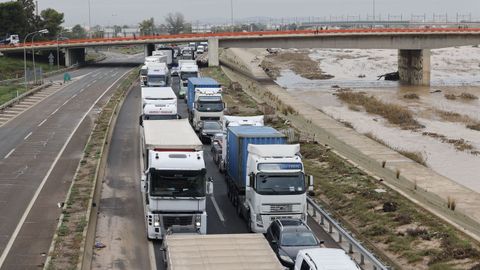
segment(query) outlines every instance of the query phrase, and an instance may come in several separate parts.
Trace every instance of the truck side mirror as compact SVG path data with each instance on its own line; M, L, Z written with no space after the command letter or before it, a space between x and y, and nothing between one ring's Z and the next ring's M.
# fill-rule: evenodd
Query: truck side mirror
M254 186L254 174L253 172L249 174L249 185L252 189Z
M144 193L147 191L146 182L146 175L142 174L141 179L141 192Z
M177 114L177 119L182 119L182 117L181 116Z
M213 188L214 190L213 183L213 178L211 177L209 177L207 183L207 195L213 195Z
M143 127L143 115L140 115L139 120L139 125Z

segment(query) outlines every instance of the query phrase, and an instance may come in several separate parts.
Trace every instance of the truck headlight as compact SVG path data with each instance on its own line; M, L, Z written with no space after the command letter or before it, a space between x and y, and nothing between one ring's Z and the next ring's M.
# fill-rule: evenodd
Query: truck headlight
M280 259L285 262L292 264L294 263L293 261L289 256L285 255L280 255Z
M263 227L263 222L261 214L256 214L256 223L259 227Z
M198 215L196 216L195 217L195 225L197 228L201 227L201 217L202 216Z
M159 217L158 215L154 215L154 224L153 222L154 227L158 227L160 226Z
M159 227L160 225L158 221L155 221L154 223L154 227Z

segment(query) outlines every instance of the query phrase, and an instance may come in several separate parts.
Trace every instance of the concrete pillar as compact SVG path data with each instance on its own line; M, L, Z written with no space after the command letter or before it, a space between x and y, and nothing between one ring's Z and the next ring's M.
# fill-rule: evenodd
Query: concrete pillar
M208 41L208 64L210 67L219 66L219 42L218 38L209 38Z
M430 61L431 53L429 49L422 49L420 50L399 50L398 57L398 67L400 82L406 83L412 85L423 85L427 86L430 85Z
M144 51L145 57L151 56L153 51L155 50L155 44L146 44L145 47L145 53Z
M81 64L85 63L85 48L74 48L70 49L65 49L65 66L69 67L75 64Z

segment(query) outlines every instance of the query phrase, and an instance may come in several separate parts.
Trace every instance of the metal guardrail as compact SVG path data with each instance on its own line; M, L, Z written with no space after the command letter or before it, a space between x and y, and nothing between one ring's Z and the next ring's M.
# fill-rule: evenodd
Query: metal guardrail
M336 237L335 241L340 244L345 243L347 248L343 247L350 256L359 264L362 269L383 270L389 270L390 268L386 266L381 262L368 250L358 241L352 236L324 210L311 198L307 196L307 210L310 215L323 227L327 227L327 233L332 234L334 233L334 229L338 237ZM359 261L355 260L354 255L358 255ZM318 222L317 217L319 216L320 220Z
M45 84L44 84L30 90L10 100L5 103L0 105L0 114L6 109L10 107L19 102L26 97L32 95L38 91L48 87L52 85L52 83L50 82Z

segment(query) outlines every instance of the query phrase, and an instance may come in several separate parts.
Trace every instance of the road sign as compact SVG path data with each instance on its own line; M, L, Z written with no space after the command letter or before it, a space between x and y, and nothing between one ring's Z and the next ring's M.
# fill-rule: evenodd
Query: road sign
M49 61L49 65L52 66L54 62L55 57L54 56L51 52L48 57Z

